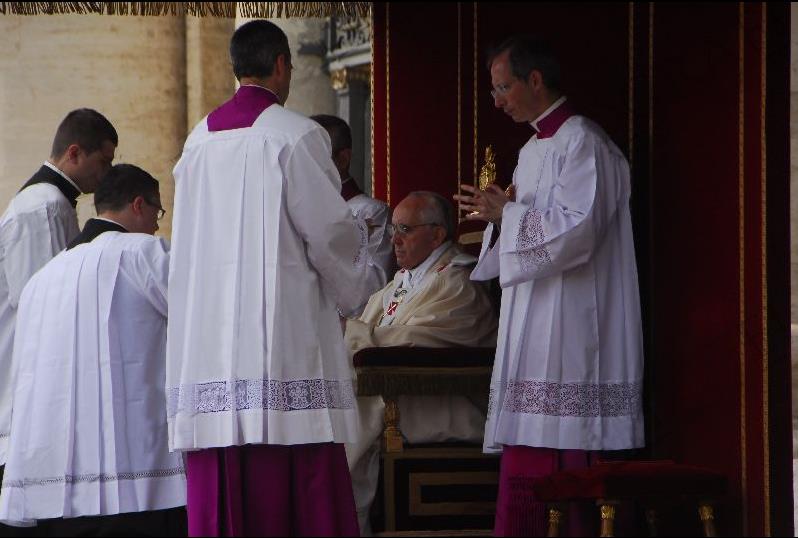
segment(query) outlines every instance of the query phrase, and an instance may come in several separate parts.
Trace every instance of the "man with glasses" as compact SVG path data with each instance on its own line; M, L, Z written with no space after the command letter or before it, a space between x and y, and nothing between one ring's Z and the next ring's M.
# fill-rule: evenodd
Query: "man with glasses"
M498 536L543 536L546 528L545 506L533 498L531 484L535 479L563 469L586 467L600 452L639 448L644 444L642 401L643 353L638 284L629 203L631 187L627 158L598 125L574 112L560 88L558 64L548 45L525 35L510 38L491 53L488 61L495 104L516 122L528 122L535 133L521 150L513 180L516 196L511 200L496 186L480 192L465 184L461 188L469 194L456 196L469 219L488 221L479 262L471 277L476 280L499 278L503 289L500 330L491 388L494 401L485 428L484 451L503 453L494 533ZM573 509L568 519L572 536L593 531Z
M108 175L114 183L107 188L99 189L95 194L95 208L98 216L87 220L81 233L68 245L68 250L82 243L87 243L106 231L126 232L131 231L153 235L159 228L158 223L165 216L166 210L162 208L157 182L153 184L145 192L141 192L142 187L132 180L127 184L116 178L125 177L136 177L135 170L140 170L130 165L117 165L111 170L115 172Z
M395 207L389 229L400 269L389 284L371 297L361 317L347 322L346 340L352 353L366 347L405 346L449 347L453 346L490 347L496 344L497 321L490 300L482 285L468 279L476 258L462 252L454 241L455 227L454 210L450 201L435 193L420 191L409 195ZM398 398L403 433L411 443L454 441L480 442L482 438L485 415L465 397L416 396ZM368 513L376 491L379 460L379 443L384 405L381 397L358 398L363 431L359 442L347 448L361 529L368 531Z
M13 358L15 385L9 455L0 498L0 520L13 525L40 524L39 534L57 536L178 536L186 534L186 486L182 456L168 451L165 390L168 256L166 241L153 237L160 209L158 180L134 165L114 165L94 194L98 217L89 221L78 239L31 278L20 298Z

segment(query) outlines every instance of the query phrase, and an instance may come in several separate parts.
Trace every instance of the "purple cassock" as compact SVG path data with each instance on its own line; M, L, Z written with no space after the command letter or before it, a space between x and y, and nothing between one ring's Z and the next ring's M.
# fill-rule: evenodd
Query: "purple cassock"
M533 493L532 484L536 479L561 471L583 469L600 461L602 453L595 451L558 449L524 446L505 446L502 453L494 532L494 536L546 536L548 523L545 503L538 501ZM589 506L584 503L571 503L563 530L565 536L598 536L596 506ZM567 120L575 114L567 100L540 120L532 124L539 140L551 138ZM628 511L622 511L618 522L620 527L633 529L633 522L627 518Z
M249 445L207 449L186 453L187 503L190 536L358 536L359 532L350 476L343 444L320 443L288 446L278 445ZM264 110L278 102L277 96L269 90L256 86L242 86L230 100L209 114L207 121L209 131L220 131L251 127Z

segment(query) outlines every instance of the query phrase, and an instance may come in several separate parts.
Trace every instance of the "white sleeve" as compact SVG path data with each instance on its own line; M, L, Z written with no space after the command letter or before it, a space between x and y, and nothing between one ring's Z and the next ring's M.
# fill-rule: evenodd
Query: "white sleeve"
M356 218L359 223L367 227L368 231L368 256L364 278L359 285L362 289L361 295L365 300L353 310L342 310L342 314L346 317L351 318L359 317L363 311L371 295L382 289L388 281L388 275L393 265L393 246L388 231L388 224L391 212L389 207L385 204L371 203L356 214Z
M477 264L471 274L471 280L480 281L486 281L499 277L500 271L499 255L500 249L500 238L499 236L492 245L492 237L496 228L490 222L483 233L483 240L481 250Z
M169 247L164 239L152 237L152 239L141 243L138 249L132 252L125 252L120 261L120 270L147 299L150 304L164 317L168 316L167 290L169 263Z
M48 204L30 212L21 213L2 230L2 247L5 253L3 266L9 287L9 301L12 307L16 308L24 286L35 273L64 248L79 232L76 216L73 212L63 210L55 204Z
M539 278L543 278L569 270L589 261L621 203L628 203L629 169L625 159L591 134L586 133L573 142L568 149L563 168L553 190L553 205L543 210L535 209L520 203L510 202L504 207L500 239L500 283L504 287Z
M362 222L358 223L347 204L340 195L340 178L331 158L331 149L328 134L319 126L305 134L295 145L284 166L284 174L286 178L286 196L289 218L306 245L310 263L319 274L327 290L342 310L347 311L358 307L368 298L361 284L369 262L368 245L368 230Z

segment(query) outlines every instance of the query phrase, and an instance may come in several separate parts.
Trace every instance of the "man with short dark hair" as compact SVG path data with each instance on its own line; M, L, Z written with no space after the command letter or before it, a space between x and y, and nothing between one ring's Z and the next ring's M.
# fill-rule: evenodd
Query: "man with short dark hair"
M535 133L521 150L513 179L516 196L511 200L496 185L483 192L462 184L469 195L456 195L467 218L488 221L480 259L470 278L481 281L499 277L503 289L499 334L484 441L485 452L502 452L495 535L545 536L545 504L536 501L531 485L535 479L563 469L585 467L601 452L638 448L644 445L642 402L643 352L639 296L629 203L631 188L628 161L599 125L575 113L559 87L559 66L548 44L527 36L515 36L504 42L489 57L493 102L516 122L529 122ZM591 531L573 509L568 520L575 536Z
M106 231L115 231L124 232L134 230L152 235L159 229L158 223L166 213L162 207L157 180L147 173L130 164L120 164L112 168L112 173L107 174L94 195L94 203L97 217L89 219L81 232L66 248L70 249L80 244L89 242Z
M71 112L62 120L55 135L51 155L34 176L23 185L0 219L0 478L6 457L11 416L11 397L12 391L10 370L16 312L21 292L29 278L68 244L79 232L76 208L78 194L94 192L111 165L118 142L118 136L113 126L102 114L90 109L79 109Z
M54 536L178 536L186 534L185 481L182 456L168 451L165 382L165 354L167 309L168 249L164 240L152 237L160 211L158 181L136 165L114 165L95 193L95 205L98 214L69 249L56 256L30 279L19 300L12 373L16 377L8 458L0 499L0 521L17 525L42 524L42 531Z
M188 138L174 172L176 184L170 274L167 361L170 449L186 452L189 528L191 535L357 535L358 529L350 478L343 443L354 440L359 429L353 386L354 372L344 346L337 309L352 309L365 302L359 289L368 263L366 228L359 226L340 194L340 177L331 159L330 138L319 124L283 107L289 93L292 67L287 37L274 23L257 19L241 26L233 35L230 48L233 67L241 85L235 95L200 122Z
M355 217L363 220L369 228L369 251L371 260L368 266L367 277L361 284L367 297L385 286L389 275L394 269L393 250L388 228L391 213L388 204L365 195L361 190L349 171L352 157L352 137L349 125L343 119L330 115L315 115L310 117L325 128L330 137L332 148L332 158L342 180L341 195L347 203ZM348 318L358 318L365 307L365 301L355 309L341 314Z

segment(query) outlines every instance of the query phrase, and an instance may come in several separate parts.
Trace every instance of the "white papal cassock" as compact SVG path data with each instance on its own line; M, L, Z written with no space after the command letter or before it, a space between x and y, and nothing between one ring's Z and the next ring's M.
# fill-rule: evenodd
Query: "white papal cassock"
M340 179L331 159L329 135L315 122L275 104L262 111L251 127L209 132L206 120L194 129L175 168L176 193L169 295L170 313L167 350L171 449L184 450L258 443L285 445L353 441L358 431L353 388L353 370L343 342L337 308L352 309L366 301L361 285L368 257L366 226L359 226L340 194Z
M80 191L63 173L48 162L44 164L13 199L0 219L0 466L6 461L11 419L11 402L13 391L13 377L9 375L13 348L16 311L21 293L30 277L67 245L79 232L77 216L73 204Z
M506 204L497 241L490 247L493 225L486 228L480 260L471 277L478 280L499 277L503 290L498 341L483 448L488 452L501 450L503 444L564 449L609 450L639 447L644 444L642 401L643 354L638 288L629 204L630 190L629 165L621 152L598 125L583 117L570 115L549 138L532 137L521 150L513 178L517 201ZM563 103L561 98L537 123Z
M9 456L0 495L0 520L19 524L38 519L102 515L165 509L185 505L186 487L182 457L168 451L165 388L166 285L168 273L168 252L164 241L145 234L106 232L92 242L61 253L31 279L20 298L13 362L17 373Z

